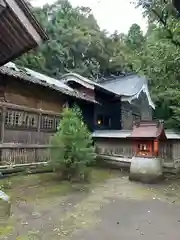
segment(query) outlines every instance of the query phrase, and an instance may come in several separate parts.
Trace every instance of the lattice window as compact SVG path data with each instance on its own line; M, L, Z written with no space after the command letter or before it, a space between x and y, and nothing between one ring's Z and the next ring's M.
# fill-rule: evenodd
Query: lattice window
M38 114L27 112L17 110L7 109L6 113L5 122L5 126L8 128L19 128L36 129L38 126Z
M41 120L41 130L45 130L56 131L57 128L60 120L59 117L56 116L42 115Z

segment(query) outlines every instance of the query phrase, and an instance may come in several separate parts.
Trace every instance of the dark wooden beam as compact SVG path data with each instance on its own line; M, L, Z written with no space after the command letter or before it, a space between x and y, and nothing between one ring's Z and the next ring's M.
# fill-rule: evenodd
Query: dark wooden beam
M0 0L0 40L1 38L0 47L0 56L1 54L0 62L0 66L12 60L31 49L36 47L42 43L43 41L47 39L47 35L38 23L33 14L24 1L25 0Z
M5 0L0 0L0 15L2 13L6 6L5 2L3 1Z

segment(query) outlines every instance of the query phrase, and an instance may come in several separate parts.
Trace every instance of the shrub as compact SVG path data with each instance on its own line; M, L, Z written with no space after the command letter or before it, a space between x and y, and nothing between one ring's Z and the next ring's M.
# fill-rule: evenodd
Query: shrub
M94 150L91 134L88 129L83 120L81 112L79 108L75 106L76 107L70 108L65 108L63 112L63 116L59 126L56 134L52 137L51 142L52 147L51 150L51 161L54 171L60 174L63 179L71 180L75 179L79 181L87 179L87 165L92 164L95 158L95 148Z

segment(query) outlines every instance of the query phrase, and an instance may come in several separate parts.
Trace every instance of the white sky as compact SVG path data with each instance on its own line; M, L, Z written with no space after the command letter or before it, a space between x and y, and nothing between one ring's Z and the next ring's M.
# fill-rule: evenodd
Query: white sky
M102 29L107 29L107 31L112 32L116 30L121 33L122 32L127 33L128 30L130 26L134 23L136 23L140 25L143 31L147 30L146 29L146 22L145 20L142 16L140 9L135 9L135 7L129 2L132 0L70 0L71 4L74 6L87 6L91 8L96 19L97 19L98 23ZM46 3L52 3L56 1L54 0L31 0L31 3L35 6L41 6Z

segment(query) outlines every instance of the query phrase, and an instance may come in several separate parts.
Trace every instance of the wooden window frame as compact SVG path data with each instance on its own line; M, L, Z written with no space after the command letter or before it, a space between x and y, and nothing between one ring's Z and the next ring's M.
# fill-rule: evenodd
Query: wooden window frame
M37 131L38 129L38 120L39 116L37 113L29 112L26 111L7 108L5 114L5 129L20 130L30 130ZM33 124L31 123L33 120Z
M43 132L56 132L60 121L60 117L55 115L51 115L43 114L41 115L40 124L40 131Z

